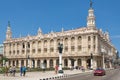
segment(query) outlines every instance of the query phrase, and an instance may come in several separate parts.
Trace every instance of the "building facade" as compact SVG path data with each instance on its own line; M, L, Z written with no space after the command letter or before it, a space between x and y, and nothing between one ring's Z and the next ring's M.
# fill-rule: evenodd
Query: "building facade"
M46 68L54 68L55 65L58 65L59 61L59 58L58 43L62 43L63 44L63 48L62 57L63 55L62 62L62 67L66 67L67 68L71 66L83 66L86 68L95 68L99 67L112 68L112 60L113 56L116 57L116 50L115 48L110 41L109 33L107 32L103 33L102 29L97 29L95 22L95 19L94 10L91 5L88 11L87 21L87 25L86 27L82 27L72 30L64 31L64 29L63 28L61 32L52 32L48 34L43 34L41 29L39 27L38 32L38 34L34 36L29 36L31 35L26 36L26 37L12 38L12 32L10 27L10 23L8 23L8 25L6 35L6 39L4 42L4 56L8 58L9 60L7 65L10 66L15 65L19 67L22 65L26 66L31 68L34 67L36 68L41 66L41 64L45 63Z
M3 55L3 44L0 44L0 60L2 59ZM2 61L0 61L0 67L2 66Z
M3 48L4 50L3 44L0 44L0 54L3 54Z

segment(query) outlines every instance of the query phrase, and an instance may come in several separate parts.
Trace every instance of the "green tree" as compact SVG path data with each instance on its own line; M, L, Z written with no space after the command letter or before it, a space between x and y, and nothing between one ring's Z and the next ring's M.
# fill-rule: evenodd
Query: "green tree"
M6 63L8 60L9 59L3 56L0 60L0 63L4 62L3 61L4 59Z

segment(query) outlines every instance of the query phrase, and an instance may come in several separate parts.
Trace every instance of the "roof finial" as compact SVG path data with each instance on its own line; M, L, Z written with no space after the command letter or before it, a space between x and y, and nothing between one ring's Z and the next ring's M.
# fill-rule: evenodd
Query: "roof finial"
M10 27L10 21L8 21L8 27Z
M90 0L90 7L91 9L93 4L92 0Z

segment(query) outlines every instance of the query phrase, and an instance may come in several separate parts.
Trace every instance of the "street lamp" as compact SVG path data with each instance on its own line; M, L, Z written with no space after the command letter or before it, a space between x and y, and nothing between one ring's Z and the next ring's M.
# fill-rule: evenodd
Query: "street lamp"
M59 75L63 75L62 64L62 56L63 44L59 43L58 44L59 56L59 72L58 70Z

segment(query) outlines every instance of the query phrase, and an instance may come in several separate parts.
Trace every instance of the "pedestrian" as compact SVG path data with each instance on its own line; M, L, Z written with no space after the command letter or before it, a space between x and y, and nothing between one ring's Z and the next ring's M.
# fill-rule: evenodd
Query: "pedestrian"
M23 72L23 66L21 66L20 69L20 76L22 76Z
M13 73L12 67L10 65L9 70L10 76L12 76L12 71Z
M55 74L59 73L58 72L58 65L56 65L55 68Z
M14 64L12 68L13 72L13 76L15 77L16 70L16 66Z
M26 67L25 66L22 68L23 72L23 76L25 76L26 72Z

